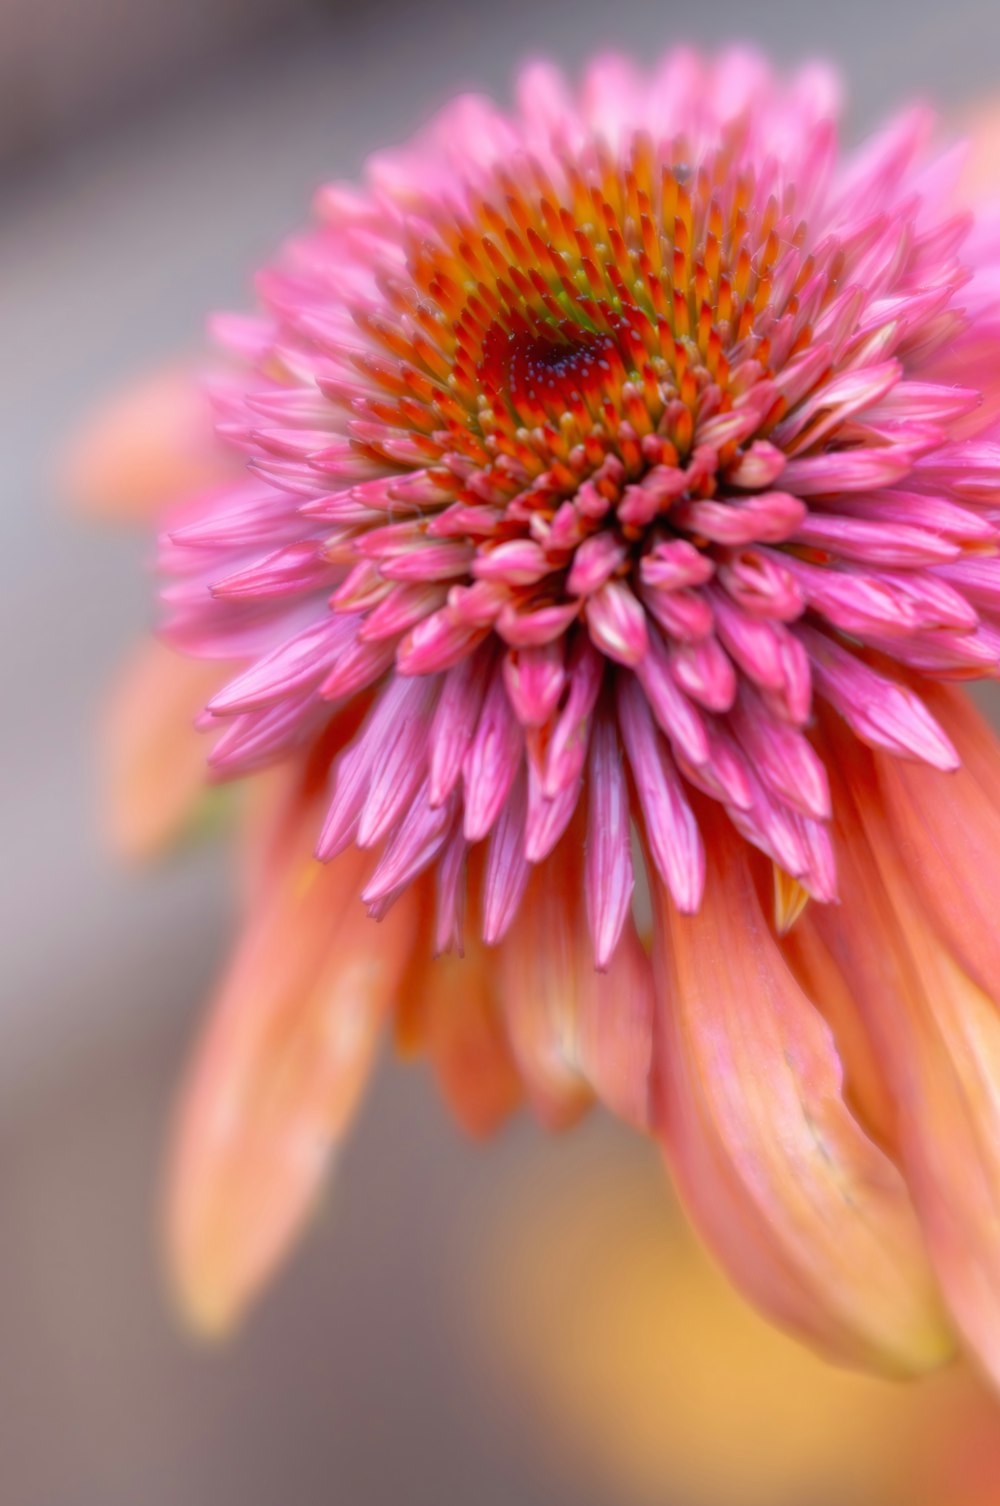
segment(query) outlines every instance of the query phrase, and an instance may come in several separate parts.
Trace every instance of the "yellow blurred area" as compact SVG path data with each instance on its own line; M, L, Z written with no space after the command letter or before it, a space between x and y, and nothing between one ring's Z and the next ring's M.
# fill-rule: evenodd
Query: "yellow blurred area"
M537 1409L536 1427L551 1438L556 1458L582 1480L596 1474L623 1506L797 1506L829 1501L860 1506L994 1506L1000 1499L1000 1410L969 1373L955 1366L921 1383L893 1383L833 1367L761 1320L710 1262L667 1192L663 1172L651 1152L647 1162L609 1146L596 1156L568 1154L566 1164L512 1181L498 1216L479 1243L482 1287L491 1300L476 1300L472 1318L489 1355L528 1392Z

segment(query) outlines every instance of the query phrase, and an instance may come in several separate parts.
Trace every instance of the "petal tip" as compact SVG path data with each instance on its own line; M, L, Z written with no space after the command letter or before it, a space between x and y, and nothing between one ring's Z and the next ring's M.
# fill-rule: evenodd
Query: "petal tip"
M774 927L779 937L787 936L804 911L810 899L810 894L798 879L790 875L777 864L772 864L773 884L773 909Z

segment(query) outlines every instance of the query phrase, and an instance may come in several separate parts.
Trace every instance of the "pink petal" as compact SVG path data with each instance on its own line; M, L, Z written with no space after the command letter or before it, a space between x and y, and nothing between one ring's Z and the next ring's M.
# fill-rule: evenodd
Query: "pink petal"
M328 670L329 665L347 652L355 639L358 623L354 617L334 617L324 614L319 620L283 642L230 682L209 701L209 708L215 715L226 715L267 706L286 694L317 684Z
M526 727L540 727L547 722L557 707L566 683L566 674L563 663L564 645L560 639L551 643L508 651L503 660L504 681L511 704L520 722Z
M708 731L703 717L679 688L671 668L668 654L658 637L651 637L649 652L638 668L636 673L656 720L678 750L695 765L701 764L707 759L709 751Z
M705 854L697 824L670 756L655 728L643 695L635 683L622 680L618 688L618 718L644 822L646 839L653 861L680 909L686 913L695 912L700 904L704 878Z
M473 738L463 761L465 788L464 829L467 841L476 842L488 834L504 804L523 756L523 734L506 694L500 667L493 671Z
M397 702L397 715L392 724L391 733L374 746L366 777L367 789L359 817L356 839L360 847L370 847L379 842L411 807L418 789L424 780L428 758L428 733L438 689L437 678L423 677L409 682L411 693Z
M910 689L877 673L848 650L814 629L803 628L799 633L811 659L813 676L818 693L835 707L858 737L871 746L883 748L897 755L920 759L939 769L958 768L958 755L947 736L919 697Z
M731 661L713 635L698 643L680 645L670 653L670 665L679 686L689 696L710 711L725 712L732 706L737 691L737 678Z
M756 695L749 689L744 689L729 718L735 738L748 757L761 780L775 793L806 815L822 820L831 814L829 786L823 763L803 734L785 722L775 719Z
M486 686L490 676L490 666L486 648L464 658L444 675L442 689L428 736L430 752L430 775L429 794L432 805L441 804L453 788L461 772L463 762L478 721Z
M672 514L678 525L720 544L734 546L758 542L780 542L793 535L806 517L806 506L800 499L785 492L762 492L743 500L728 498L710 501L691 501L678 504Z
M585 875L587 914L598 969L605 972L616 948L630 907L634 885L630 831L630 805L615 723L608 716L597 719L591 739L588 782L589 802Z
M575 781L582 771L589 740L591 719L604 676L605 661L592 645L586 633L580 631L575 635L567 666L568 691L565 705L556 720L549 742L543 780L543 791L551 796Z
M595 646L613 660L626 665L634 665L640 662L649 647L645 613L640 603L624 581L615 581L607 583L586 600L585 611L588 626Z
M782 473L782 484L799 497L835 493L839 491L864 491L891 484L905 476L911 470L912 458L907 450L891 446L885 448L830 450L822 454L789 461Z
M524 849L524 831L527 808L527 776L522 768L493 828L489 841L482 886L482 938L489 945L495 945L506 935L518 911L531 870Z

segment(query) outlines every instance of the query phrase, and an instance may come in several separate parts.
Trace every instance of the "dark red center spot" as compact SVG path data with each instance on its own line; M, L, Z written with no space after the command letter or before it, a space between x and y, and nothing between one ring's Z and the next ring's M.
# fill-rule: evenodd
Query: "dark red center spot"
M572 398L583 398L600 388L609 378L617 349L613 336L605 332L592 331L567 321L540 331L521 327L511 330L495 321L486 333L478 374L489 400L504 399L524 421L534 421L540 410L562 410Z

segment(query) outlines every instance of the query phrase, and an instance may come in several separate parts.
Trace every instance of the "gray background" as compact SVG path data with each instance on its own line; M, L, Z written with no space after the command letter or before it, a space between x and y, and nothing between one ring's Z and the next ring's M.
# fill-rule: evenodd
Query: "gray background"
M0 1130L0 1502L52 1506L250 1506L407 1503L614 1502L615 1489L550 1456L518 1388L476 1348L464 1308L469 1256L515 1180L562 1151L522 1122L486 1151L467 1146L449 1126L424 1070L386 1065L339 1171L336 1196L279 1287L231 1349L204 1354L175 1331L159 1285L150 1214L164 1117L199 1008L231 935L225 860L219 847L190 852L142 878L118 872L102 850L93 803L95 723L105 685L150 611L141 540L89 528L61 513L51 478L61 436L101 394L198 340L205 311L244 302L247 274L300 218L317 181L355 172L370 148L405 135L457 84L505 89L513 65L540 50L576 65L600 43L651 54L674 40L755 39L786 61L820 53L839 60L849 81L856 130L916 91L957 110L1000 87L1000 7L986 0L840 0L836 6L703 0L697 4L550 0L311 7L239 0L52 0L0 3L0 472L0 633L3 713ZM600 1120L585 1129L587 1152L651 1163L649 1151Z

